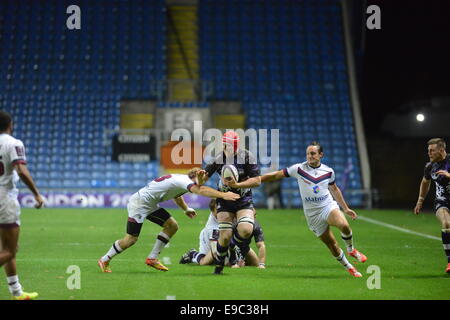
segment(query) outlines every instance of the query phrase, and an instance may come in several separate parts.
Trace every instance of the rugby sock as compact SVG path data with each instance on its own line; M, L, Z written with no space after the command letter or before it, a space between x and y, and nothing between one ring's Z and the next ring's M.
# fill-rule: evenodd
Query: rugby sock
M220 263L224 263L225 261L225 259L228 253L228 247L221 246L219 242L217 240L217 248L218 258Z
M204 255L206 254L198 253L200 252L196 252L193 254L192 261L193 263L200 264L201 259L206 256Z
M9 290L12 295L14 296L18 296L22 295L23 291L22 292L22 287L20 283L17 275L13 275L15 276L11 276L7 277L7 281Z
M450 229L442 229L442 234L441 232L444 250L448 260L448 263L450 263Z
M114 242L112 246L109 250L106 255L101 258L101 261L105 262L109 261L116 255L122 252L123 250L119 245L119 240L118 240Z
M233 250L235 246L238 246L240 251L240 253L242 256L242 258L246 257L246 256L250 249L250 245L251 239L252 238L246 239L240 236L240 234L236 231L235 233L234 231L231 241L231 247Z
M160 232L157 237L155 244L151 252L148 257L148 258L152 259L156 259L159 255L161 251L165 246L169 242L170 238L168 235L163 232Z
M239 245L241 246L239 246L242 257L242 258L246 259L245 258L250 250L250 241L244 241L244 242Z
M353 267L348 261L345 255L343 250L341 250L341 252L338 257L335 257L338 261L340 263L347 269L349 269Z
M341 236L344 241L346 244L347 248L347 252L349 252L353 251L353 243L352 232L349 233L351 234L346 235L348 234L341 233Z
M246 239L240 236L239 232L234 232L232 237L232 241L237 245L239 245L246 240Z

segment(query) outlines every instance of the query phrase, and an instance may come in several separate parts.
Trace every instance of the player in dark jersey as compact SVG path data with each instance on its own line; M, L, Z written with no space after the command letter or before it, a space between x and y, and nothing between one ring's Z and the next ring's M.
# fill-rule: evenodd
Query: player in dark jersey
M450 171L450 155L446 153L446 144L444 140L440 138L435 138L428 141L428 154L430 161L425 165L424 176L421 182L418 201L414 209L414 212L417 216L422 208L423 202L429 191L432 180L435 182L436 192L434 204L436 215L442 226L442 240L445 253L447 257L447 262L446 273L450 273Z
M239 175L239 186L235 188L229 188L221 178L218 185L219 190L225 190L237 193L242 197L239 200L234 202L217 199L217 210L219 226L219 239L217 243L217 250L215 274L221 274L231 241L237 244L242 242L250 238L253 232L254 216L252 194L251 188L257 187L261 184L260 177L260 170L255 159L251 153L247 150L239 148L239 136L233 131L227 131L223 136L222 140L223 144L223 152L207 164L204 170L200 175L200 179L203 179L205 183L214 173L221 174L222 168L225 164L232 164L237 168ZM233 234L233 219L235 218L237 222L237 233Z

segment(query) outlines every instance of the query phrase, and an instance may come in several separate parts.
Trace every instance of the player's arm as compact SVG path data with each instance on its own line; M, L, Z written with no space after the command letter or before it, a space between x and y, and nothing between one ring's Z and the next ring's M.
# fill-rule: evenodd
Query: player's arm
M416 215L420 213L421 209L422 209L423 203L430 189L431 183L431 179L426 179L424 176L420 184L419 192L419 196L416 205L414 209L414 212Z
M258 249L258 254L259 262L258 267L261 268L265 268L266 256L266 248L264 240L259 242L256 242L256 245Z
M329 190L334 199L336 200L346 214L350 216L353 220L357 218L357 216L356 212L349 208L346 202L340 189L336 184L337 183L333 183L329 185Z
M190 218L194 218L196 215L196 214L195 210L189 207L188 206L184 200L185 199L181 196L174 198L173 200L177 205L179 208L183 210L186 215Z
M18 163L14 164L14 168L18 174L20 178L33 194L36 202L37 202L35 206L38 209L42 207L44 203L43 199L39 192L29 171L26 165L26 164L18 162Z
M261 176L256 176L258 177L253 177L241 182L237 182L233 179L232 179L229 181L225 181L225 184L231 187L236 189L245 188L253 188L257 187L261 185Z
M282 179L286 177L285 170L278 170L280 171L276 171L268 173L267 173L261 176L261 183L268 182L269 182Z
M180 196L178 197L173 199L173 200L177 205L179 208L185 211L189 208L188 207L182 196Z
M225 193L211 188L207 186L192 185L190 188L190 192L200 195L212 198L221 198L225 200L229 200L234 201L240 198L241 197L237 194L232 192L227 192Z

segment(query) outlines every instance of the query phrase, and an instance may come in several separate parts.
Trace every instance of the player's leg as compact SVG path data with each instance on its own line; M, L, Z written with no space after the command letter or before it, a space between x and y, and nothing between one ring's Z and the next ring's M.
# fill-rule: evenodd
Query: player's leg
M10 293L14 296L19 296L23 294L22 289L18 279L16 267L16 263L15 254L17 251L17 247L18 239L20 231L20 227L15 227L14 230L9 229L13 233L8 235L8 231L4 232L4 229L0 229L1 240L0 249L0 253L8 252L7 258L9 255L10 259L2 264L4 268ZM11 250L15 250L15 253L11 252ZM15 249L14 248L14 243L16 244ZM9 241L12 244L8 244Z
M193 263L201 265L208 265L213 263L213 256L211 250L211 242L215 245L219 237L219 231L220 230L206 227L200 232L199 239L199 250L191 249L182 256L180 260L180 264Z
M237 212L236 216L237 224L235 230L233 233L231 241L233 246L235 245L240 247L243 256L245 257L249 249L250 239L253 233L254 227L254 211L251 209L242 209Z
M161 232L157 235L152 251L149 254L147 258L145 263L149 266L161 271L168 271L168 268L161 263L158 258L160 254L164 248L169 242L171 238L175 235L179 228L178 224L175 219L171 216L169 212L162 208L160 208L148 215L147 219L159 225L163 228Z
M128 221L127 224L127 234L121 239L115 241L107 252L98 260L98 264L102 272L111 273L110 262L114 257L135 244L138 240L139 235L142 225L143 224L139 223Z
M163 229L162 230L157 236L152 250L148 256L149 259L157 259L160 254L164 248L169 242L171 238L175 235L179 228L178 224L174 218L170 216L163 225Z
M150 212L149 207L144 206L137 193L134 193L130 198L128 202L127 207L128 216L126 228L126 235L121 239L115 241L105 255L98 260L98 264L102 272L111 273L110 263L111 259L115 256L121 253L136 243L140 234L143 222L144 222L147 215Z
M0 238L1 242L0 261L0 267L15 258L17 250L17 247L20 230L20 226L13 224L5 224L0 227Z
M183 254L179 262L181 264L195 263L198 264L205 254L201 255L202 250L207 250L202 252L209 252L210 250L208 235L207 236L208 232L207 228L203 228L200 233L199 238L199 248L198 252L197 250L193 248Z
M340 230L342 239L345 243L349 254L360 262L364 262L368 259L366 256L354 248L352 230L348 222L343 213L339 208L334 208L336 209L331 210L329 214L327 219L327 223L331 226L335 226Z
M200 265L204 266L205 265L210 265L214 264L214 260L211 250L204 255L202 253L198 253L198 256L195 256L193 260L194 261L195 261Z
M440 221L442 230L441 229L441 233L442 241L445 253L447 257L447 266L445 272L450 273L450 212L448 208L446 207L440 207L436 212L436 216L439 221Z
M245 257L250 249L250 243L254 228L254 212L253 208L246 208L237 211L236 218L237 223L235 228L234 228L230 244L231 253L230 262L232 265L236 265L238 259L237 255L240 254L240 256ZM236 247L239 249L237 253Z
M2 253L9 252L4 257L10 256L11 257L8 261L4 262L3 266L5 270L9 290L14 300L32 300L38 298L38 293L34 292L28 293L23 291L17 274L16 261L16 253L18 249L18 241L20 230L20 228L16 223L5 228L0 228L0 234L1 244L0 248Z
M221 274L224 266L232 236L233 225L232 224L234 216L234 213L229 212L225 211L219 211L217 214L217 218L219 225L219 238L217 242L217 255L214 257L216 261L216 267L214 273L217 274ZM217 209L220 210L220 207Z
M205 254L198 251L194 249L191 249L181 258L180 263L183 264L192 263L197 264L202 266L206 265L210 265L214 264L214 259L211 251L210 251Z
M20 230L20 205L16 197L13 197L7 194L0 194L0 240L1 244L0 259L0 267L11 260L15 258L17 250L19 236Z
M20 284L17 273L16 260L15 258L12 259L4 264L4 270L7 278L7 282L10 293L14 296L19 296L23 293L21 284Z
M34 292L29 293L24 292L18 278L16 263L16 256L19 246L18 244L20 231L20 205L16 196L11 196L9 195L0 199L0 255L3 255L4 262L0 262L0 266L3 265L6 275L9 290L14 300L32 300L38 298L38 293Z
M346 268L350 274L356 277L360 277L362 276L348 261L344 253L344 252L339 246L334 236L329 227L318 237L325 243L326 247L327 246L331 253L336 259L336 260Z

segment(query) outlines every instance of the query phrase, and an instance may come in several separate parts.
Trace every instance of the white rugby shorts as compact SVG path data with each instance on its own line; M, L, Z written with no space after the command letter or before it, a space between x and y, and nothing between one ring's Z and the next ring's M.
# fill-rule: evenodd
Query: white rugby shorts
M0 191L0 227L7 228L9 227L20 226L20 214L21 214L19 202L17 198L18 193L13 191L11 192L4 192Z
M149 214L150 214L159 208L158 203L155 201L154 203L145 201L140 197L138 193L134 193L130 198L127 207L128 213L128 217L135 220L138 223L143 223Z
M317 237L319 237L326 231L329 226L327 220L331 211L335 209L339 209L337 202L333 200L327 206L319 208L311 209L304 209L304 211L308 226L311 231L314 232Z

